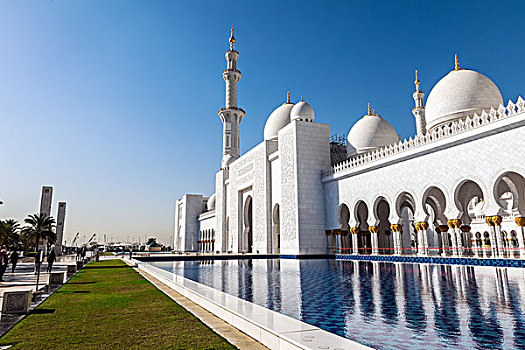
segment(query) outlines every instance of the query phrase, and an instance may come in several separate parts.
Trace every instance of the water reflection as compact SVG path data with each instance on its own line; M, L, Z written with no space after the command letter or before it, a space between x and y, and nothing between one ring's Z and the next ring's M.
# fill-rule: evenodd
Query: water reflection
M209 262L154 262L157 266L246 300L314 325L347 338L378 348L438 349L455 348L498 349L518 348L525 349L525 318L523 314L525 286L523 269L483 267L410 264L359 261L311 260L250 260L246 259Z

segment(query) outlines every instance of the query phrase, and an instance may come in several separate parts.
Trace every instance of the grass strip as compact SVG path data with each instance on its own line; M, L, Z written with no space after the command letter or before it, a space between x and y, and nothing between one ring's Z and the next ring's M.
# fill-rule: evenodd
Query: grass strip
M232 345L171 299L120 260L107 260L89 264L30 314L0 339L0 346L14 344L10 349L177 349L236 349Z

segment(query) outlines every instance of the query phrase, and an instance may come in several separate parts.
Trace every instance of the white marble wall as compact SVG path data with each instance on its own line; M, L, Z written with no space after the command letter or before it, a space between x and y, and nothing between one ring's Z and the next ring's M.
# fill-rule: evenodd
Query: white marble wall
M176 249L183 251L194 251L198 250L198 246L197 242L199 234L199 225L198 216L204 211L206 198L201 195L187 194L180 199L176 203L174 245L175 245ZM180 245L177 243L179 237Z
M430 186L435 186L442 190L446 198L445 216L449 219L459 218L460 211L455 202L456 190L463 181L472 180L480 186L483 192L484 202L481 215L501 215L501 211L494 196L494 186L497 179L505 172L512 171L525 176L525 163L523 159L523 149L525 149L525 113L510 118L501 120L406 151L330 175L324 178L327 211L326 216L326 229L338 228L337 211L339 204L344 203L350 208L351 215L350 224L355 224L354 208L356 203L361 199L367 204L369 211L369 225L375 220L372 208L377 198L383 196L389 204L391 216L390 221L394 223L398 218L394 209L396 200L401 193L405 191L411 194L416 203L415 221L426 220L428 216L423 210L424 193Z
M320 181L322 172L330 166L329 141L328 125L300 121L294 120L279 132L279 148L281 163L281 214L281 254L303 254L326 253L326 238L324 233L325 221L324 194L322 185Z

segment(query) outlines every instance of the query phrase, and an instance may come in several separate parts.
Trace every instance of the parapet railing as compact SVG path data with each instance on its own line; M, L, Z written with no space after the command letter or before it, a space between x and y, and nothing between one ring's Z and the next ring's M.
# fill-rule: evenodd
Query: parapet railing
M348 170L400 153L405 152L430 143L480 127L487 124L525 112L525 100L520 96L514 104L510 99L507 106L500 105L498 109L491 108L489 112L483 111L479 116L476 112L472 117L468 116L464 119L459 120L436 127L430 132L423 135L416 135L407 139L402 140L398 143L387 146L365 153L358 155L336 164L329 169L323 172L324 177Z

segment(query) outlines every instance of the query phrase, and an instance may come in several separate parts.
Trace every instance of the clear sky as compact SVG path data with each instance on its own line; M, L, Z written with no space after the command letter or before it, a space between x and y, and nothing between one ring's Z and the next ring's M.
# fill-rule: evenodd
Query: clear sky
M247 112L241 126L241 148L243 153L262 141L264 124L270 112L283 102L289 89L295 101L302 95L315 109L316 121L330 124L330 133L346 134L354 122L365 114L368 102L405 137L416 132L413 116L414 69L419 69L422 90L428 93L433 85L453 68L454 53L458 54L461 67L474 69L488 75L499 87L505 102L525 93L524 44L523 46L525 2L483 1L412 1L289 1L69 1L0 1L0 201L0 218L22 219L38 210L42 185L54 186L53 215L57 216L57 201L67 201L66 241L78 232L87 237L97 233L120 239L154 236L167 243L173 233L174 201L185 193L211 194L214 190L214 174L220 166L221 142L221 124L216 112L224 105L224 83L222 79L230 27L235 25L241 75L239 105Z

